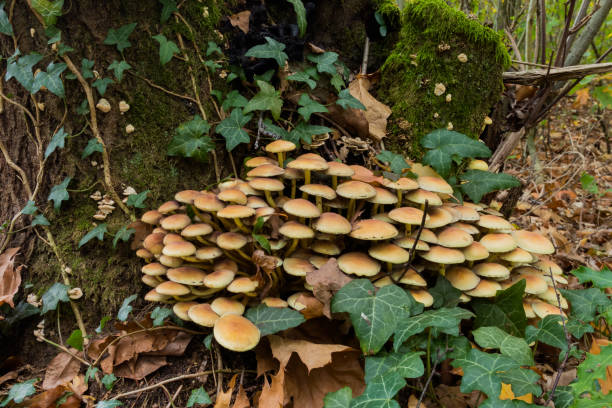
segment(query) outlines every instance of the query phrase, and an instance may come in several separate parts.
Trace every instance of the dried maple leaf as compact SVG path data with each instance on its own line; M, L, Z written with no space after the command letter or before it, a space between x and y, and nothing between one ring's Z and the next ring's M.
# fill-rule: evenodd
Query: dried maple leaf
M79 361L69 354L64 352L61 352L53 358L53 359L49 364L45 373L45 377L42 386L43 389L48 390L52 389L60 385L63 385L73 380L74 377L79 373L81 364ZM76 354L79 351L75 349L70 349L70 351Z
M586 106L590 98L590 90L587 86L587 88L583 88L576 91L575 94L576 97L572 105L573 108L576 109Z
M276 375L272 377L272 384L269 384L267 378L264 377L264 384L259 397L258 402L259 408L278 408L284 406L285 394L284 386L285 372L284 370L280 370Z
M15 268L14 265L15 258L20 248L10 248L0 255L0 305L7 303L14 308L13 298L19 288L21 281L21 271L22 267Z
M369 93L370 83L368 79L364 77L359 77L349 84L349 90L352 96L356 98L366 107L366 111L364 113L369 125L369 136L377 140L382 140L386 135L387 119L391 113L391 109L386 105L380 102Z
M309 294L301 294L296 298L296 302L305 306L300 312L304 317L306 319L312 319L323 315L324 304L320 301L314 297Z
M231 408L250 408L251 406L250 402L245 390L244 389L240 383L238 390L234 403Z
M228 17L229 21L232 26L237 27L241 30L246 34L249 30L249 22L251 13L249 10L245 10Z
M229 383L228 382L228 387L227 391L223 391L223 388L217 395L216 401L214 407L215 408L230 408L230 404L232 395L235 385L237 377L236 373L231 379Z
M600 383L601 391L606 396L612 389L612 365L608 365L606 369L606 378L596 380ZM610 340L601 338L595 338L589 352L592 354L600 354L601 348L608 345L612 343Z
M330 303L333 296L338 290L352 280L339 269L336 258L331 258L320 268L307 274L306 279L307 283L313 287L313 293L316 298L323 303L323 314L327 317L331 319Z

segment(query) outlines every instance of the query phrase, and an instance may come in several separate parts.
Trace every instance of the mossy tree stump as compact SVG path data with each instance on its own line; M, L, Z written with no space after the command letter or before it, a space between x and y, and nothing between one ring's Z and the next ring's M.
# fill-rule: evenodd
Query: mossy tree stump
M402 26L400 37L393 51L384 64L378 97L392 108L391 120L388 128L389 134L386 144L388 149L405 152L417 159L421 154L419 139L432 130L448 127L474 138L478 137L483 125L484 119L500 96L503 89L501 74L509 64L509 56L499 34L469 18L465 14L450 7L442 0L416 0L406 4L401 16Z

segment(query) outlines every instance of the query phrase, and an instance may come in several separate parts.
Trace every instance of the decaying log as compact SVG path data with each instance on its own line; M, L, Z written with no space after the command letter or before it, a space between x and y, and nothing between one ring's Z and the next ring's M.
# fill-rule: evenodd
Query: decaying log
M599 63L597 64L576 65L566 67L546 69L533 69L520 71L504 72L502 76L504 82L509 83L525 85L537 85L544 81L563 81L580 78L587 75L604 73L612 71L612 63Z

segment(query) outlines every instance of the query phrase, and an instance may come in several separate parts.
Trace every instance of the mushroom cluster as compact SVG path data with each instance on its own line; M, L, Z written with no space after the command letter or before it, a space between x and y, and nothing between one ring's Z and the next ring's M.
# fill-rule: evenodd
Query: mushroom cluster
M451 285L462 292L461 301L467 302L474 297L489 297L522 279L526 280L525 311L528 317L542 317L559 311L552 279L561 284L567 283L560 267L545 256L555 252L552 243L539 233L517 229L499 213L483 204L452 201L452 188L445 180L430 173L415 178L381 176L362 166L327 161L317 154L307 152L290 161L286 155L297 148L292 142L277 140L265 146L270 156L257 156L246 161L246 178L223 181L212 191L179 191L173 199L142 215L142 221L154 228L136 254L148 262L142 269L142 281L152 288L145 297L147 301L174 303L173 310L178 317L205 327L214 327L214 336L221 345L235 351L249 350L258 343L260 335L256 326L242 316L246 306L262 303L270 307L289 307L304 311L311 302L317 302L305 277L335 257L340 271L349 276L369 279L378 287L393 284L402 285L418 301L429 307L434 301L426 286L440 274L445 275Z

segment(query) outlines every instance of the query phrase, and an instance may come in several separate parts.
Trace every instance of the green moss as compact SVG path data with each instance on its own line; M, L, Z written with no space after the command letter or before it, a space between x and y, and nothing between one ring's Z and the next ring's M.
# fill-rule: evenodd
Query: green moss
M407 152L416 159L422 154L418 139L433 130L453 124L453 129L474 137L478 137L485 116L500 96L502 89L501 73L509 63L509 57L499 34L466 17L463 13L450 7L442 0L418 0L407 3L402 15L402 29L399 40L383 66L379 95L380 99L391 106L393 111L388 130L390 134L386 147ZM439 82L447 88L443 95L435 96L434 89ZM458 54L467 55L467 62L459 62ZM452 99L449 103L445 98L449 93Z

